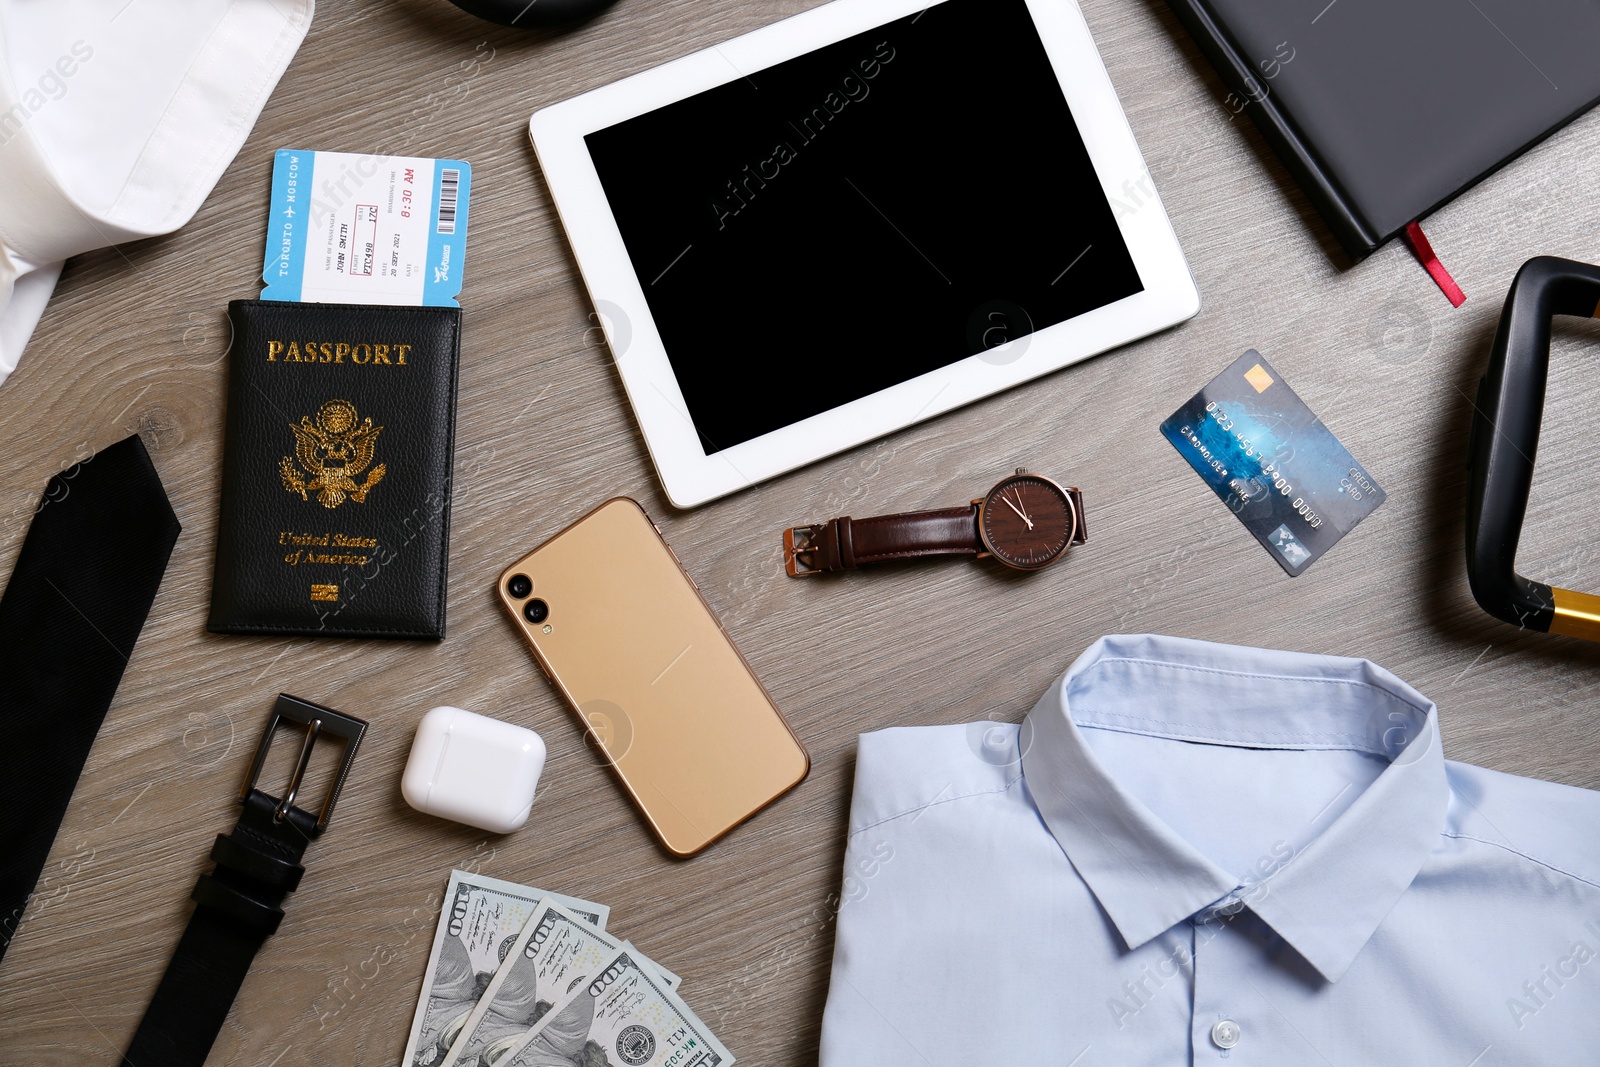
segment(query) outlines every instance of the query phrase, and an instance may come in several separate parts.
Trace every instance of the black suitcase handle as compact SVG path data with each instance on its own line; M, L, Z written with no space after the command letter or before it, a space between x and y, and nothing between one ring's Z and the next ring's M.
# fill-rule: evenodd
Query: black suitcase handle
M1497 329L1486 374L1480 382L1469 444L1469 483L1466 532L1468 578L1476 601L1490 615L1523 628L1600 641L1600 596L1554 587L1521 576L1515 569L1515 559L1531 486L1547 383L1552 316L1559 314L1600 318L1600 267L1554 257L1535 257L1524 264L1512 282Z

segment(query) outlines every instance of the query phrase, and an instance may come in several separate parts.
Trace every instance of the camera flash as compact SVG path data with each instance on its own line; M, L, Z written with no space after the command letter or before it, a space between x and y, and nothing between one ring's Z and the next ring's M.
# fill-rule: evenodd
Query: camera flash
M542 628L542 632L546 634L550 634L553 630L553 626L547 624Z

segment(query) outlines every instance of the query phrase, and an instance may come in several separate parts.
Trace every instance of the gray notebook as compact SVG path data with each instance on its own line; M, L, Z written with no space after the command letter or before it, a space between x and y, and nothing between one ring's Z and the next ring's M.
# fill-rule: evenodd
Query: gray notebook
M1228 106L1252 117L1353 258L1363 256L1600 102L1600 2L1593 0L1230 0L1167 0L1232 90Z

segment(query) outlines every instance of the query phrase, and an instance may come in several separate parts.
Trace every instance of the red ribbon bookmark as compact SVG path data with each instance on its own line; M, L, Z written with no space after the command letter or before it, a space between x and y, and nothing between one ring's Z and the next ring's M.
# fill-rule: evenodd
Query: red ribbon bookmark
M1417 221L1407 223L1403 234L1404 240L1412 252L1454 307L1460 307L1467 297L1440 261Z

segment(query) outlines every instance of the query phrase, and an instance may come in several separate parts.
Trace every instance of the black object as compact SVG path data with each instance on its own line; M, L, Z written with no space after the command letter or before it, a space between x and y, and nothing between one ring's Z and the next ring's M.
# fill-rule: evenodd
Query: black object
M201 876L191 896L197 906L124 1057L125 1067L202 1067L258 949L277 928L284 914L279 905L299 884L305 870L299 862L307 845L324 830L367 726L365 721L281 693L259 746L241 797L243 812L231 835L218 835L210 854L216 869ZM340 770L317 816L293 805L316 741L326 734L346 742ZM307 727L295 771L281 800L261 792L255 785L278 727L282 721Z
M1490 614L1519 627L1600 641L1600 597L1551 586L1523 577L1515 571L1515 557L1528 502L1541 424L1548 370L1552 315L1600 317L1600 267L1553 257L1535 257L1522 266L1511 285L1497 329L1486 374L1480 382L1469 445L1469 485L1466 529L1468 578L1476 601Z
M1248 112L1351 257L1360 258L1600 102L1600 64L1594 61L1594 44L1600 37L1600 8L1590 0L1409 0L1403 3L1353 2L1288 8L1278 0L1168 0L1169 5L1232 90L1228 109Z
M234 336L230 359L220 525L208 629L214 633L442 639L445 631L447 556L461 309L240 300L228 305Z
M459 8L483 19L502 25L526 28L542 28L573 24L592 18L613 4L616 0L450 0Z
M181 528L140 439L135 434L51 478L31 523L0 604L0 819L0 957L4 956L36 884L86 759L147 616Z
M525 606L524 613L529 622L536 624L544 622L549 616L549 610L547 602L541 599L534 599Z

